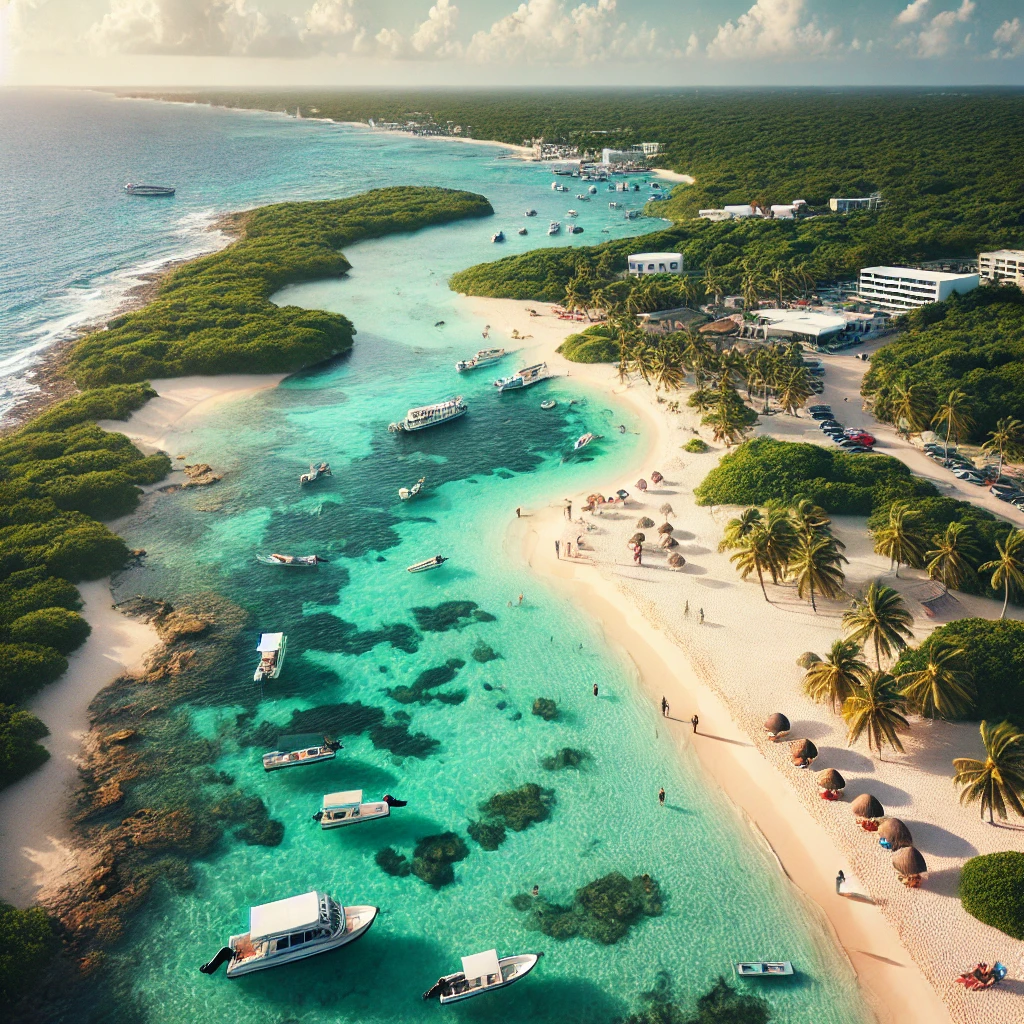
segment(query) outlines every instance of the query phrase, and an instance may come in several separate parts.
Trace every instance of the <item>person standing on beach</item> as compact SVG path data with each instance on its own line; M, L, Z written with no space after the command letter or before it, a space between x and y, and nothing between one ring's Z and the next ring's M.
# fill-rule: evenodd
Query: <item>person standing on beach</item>
M516 511L516 514L517 518L521 518L521 507L517 507L515 511Z
M570 500L567 505L566 513L569 520L573 519L572 518L572 504Z
M704 612L702 606L699 611L699 618L700 624L704 624Z
M663 717L667 717L669 709L669 704L664 696L663 696L661 700L661 710Z
M696 735L699 722L699 719L696 713L691 717L692 732Z
M595 682L593 685L593 693L594 697L598 697L599 693L599 688L597 683Z
M688 618L689 612L689 605L688 598L685 603L684 610L684 616Z
M556 558L560 558L560 544L559 540L555 540L554 542L556 553Z
M522 605L524 598L524 596L521 592L518 598L518 605Z
M840 869L837 875L835 882L836 894L841 894L841 888L845 881L845 876L844 872Z
M666 797L665 789L663 787L659 789L658 799L660 806L664 806Z

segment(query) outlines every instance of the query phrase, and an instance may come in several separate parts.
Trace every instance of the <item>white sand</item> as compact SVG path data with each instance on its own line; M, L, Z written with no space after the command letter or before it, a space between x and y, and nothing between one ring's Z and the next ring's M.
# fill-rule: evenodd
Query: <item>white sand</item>
M915 722L903 756L888 753L881 763L860 746L848 750L841 719L802 696L796 658L809 649L822 654L839 635L843 603L820 602L818 615L789 586L768 588L772 604L766 603L756 582L742 583L717 544L734 509L696 507L691 494L723 452L693 455L680 451L697 421L691 410L671 415L645 384L623 387L612 369L565 363L552 349L576 326L549 315L528 318L525 303L471 298L465 301L500 334L515 329L535 336L522 359L547 358L550 366L619 394L651 423L651 449L627 479L593 479L584 492L625 487L634 495L627 510L586 518L595 528L584 536L586 559L555 561L553 544L566 530L561 508L541 509L509 526L536 570L550 576L602 623L605 636L628 652L653 703L669 698L679 744L692 743L707 770L768 840L789 877L822 908L851 959L871 1006L882 1021L1001 1023L1024 1019L1024 988L1018 980L983 994L969 994L951 980L979 960L1001 960L1019 980L1024 962L1024 945L972 919L956 899L959 866L973 854L1024 848L1024 830L988 827L973 808L960 808L951 780L951 758L980 752L977 725ZM792 738L810 737L820 749L814 770L835 767L846 777L848 797L872 791L890 812L906 821L931 870L922 889L906 890L874 838L855 827L848 805L819 800L813 774L791 768L786 743L769 744L760 724L773 711L785 712L793 724ZM669 571L663 552L644 552L644 567L635 567L624 544L642 514L661 521L657 508L669 501L686 569ZM847 587L853 593L889 571L888 563L873 553L862 518L838 518L835 531L848 546ZM859 360L832 356L825 397L836 409L858 409ZM923 574L902 569L900 580L885 579L902 590L913 612L918 641L936 626L913 596ZM811 421L778 415L767 421L772 434L823 442ZM997 601L958 595L952 616L999 617ZM834 878L841 867L864 896L835 896ZM634 481L658 468L668 479L642 495ZM902 452L893 437L890 452L923 469L935 469L914 450ZM701 720L700 734L693 738L687 720L696 710ZM868 417L851 412L845 423L868 423Z
M652 168L651 172L660 178L675 183L682 183L692 185L695 181L694 177L688 174L676 172L665 168Z
M88 705L96 694L121 674L141 668L145 653L159 642L153 627L120 614L113 606L108 580L78 584L85 604L82 612L93 629L86 643L69 657L69 669L59 681L45 688L27 707L49 727L51 735L41 741L52 756L39 770L0 792L0 898L17 906L31 905L42 886L49 889L59 885L61 876L76 864L77 852L69 843L68 802L77 781L77 759L83 738L89 728Z

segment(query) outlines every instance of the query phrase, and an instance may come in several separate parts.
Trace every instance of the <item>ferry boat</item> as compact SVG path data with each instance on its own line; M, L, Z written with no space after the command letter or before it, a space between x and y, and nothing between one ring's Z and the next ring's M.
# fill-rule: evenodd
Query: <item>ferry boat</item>
M425 477L420 479L410 488L399 488L398 493L401 500L406 501L417 496L420 492L425 482Z
M546 363L542 362L519 370L516 374L495 381L494 385L501 392L507 390L522 389L550 377Z
M782 962L740 962L735 964L736 974L741 977L771 977L790 976L794 974L793 964L787 960Z
M262 757L264 771L269 772L297 766L309 765L335 759L337 750L343 746L337 741L332 740L325 736L318 738L314 733L305 735L280 736L277 741L279 749L266 753Z
M127 194L137 196L174 196L176 189L172 186L165 186L131 183L124 184L124 190Z
M504 231L500 230L491 236L491 243L500 243L505 241Z
M549 236L553 235L557 235L561 230L561 226L560 222L552 221L549 225L548 232L547 232Z
M462 396L457 397L427 406L410 409L404 419L389 425L389 431L395 433L404 431L411 432L429 428L449 422L463 416L468 410Z
M339 948L362 937L373 923L380 908L365 905L343 906L326 893L312 891L250 908L250 927L247 933L231 936L228 944L199 969L205 974L213 975L223 963L227 963L227 978L234 978L268 968L280 966Z
M448 559L446 556L436 555L431 558L407 567L407 571L411 573L416 573L426 571L437 568L444 564Z
M423 996L424 1000L437 998L442 1005L461 1001L484 993L506 988L527 975L536 965L542 953L524 954L498 958L496 950L491 950L462 958L462 971L441 977Z
M282 669L285 656L287 638L285 634L279 633L262 634L257 650L261 656L260 661L254 674L254 682L261 683L269 679L277 679Z
M316 481L321 477L333 475L329 463L322 462L316 467L311 462L308 473L305 473L300 476L300 485L306 485Z
M495 364L501 360L505 354L504 348L491 348L489 349L479 350L473 358L458 361L455 365L456 371L463 372Z
M321 809L314 817L323 831L377 819L389 817L393 798L386 797L377 802L363 803L363 790L332 793L324 795ZM404 802L394 801L398 806L404 806Z

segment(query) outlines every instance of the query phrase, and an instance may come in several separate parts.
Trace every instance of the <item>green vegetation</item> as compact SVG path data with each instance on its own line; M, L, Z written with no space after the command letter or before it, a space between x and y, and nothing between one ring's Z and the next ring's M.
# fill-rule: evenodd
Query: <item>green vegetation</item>
M616 362L619 357L619 342L613 330L606 324L595 324L578 333L569 335L556 350L570 361L582 363Z
M143 308L110 321L108 329L88 335L71 349L65 372L84 388L194 374L293 372L348 351L355 330L345 316L272 303L269 297L286 285L344 274L351 267L339 248L366 239L494 212L486 199L470 193L439 188L399 187L378 190L341 200L275 204L234 216L233 223L241 238L220 252L192 261L165 277L154 300Z
M695 437L682 446L684 451L697 454L709 452L710 448L709 445L699 437Z
M1024 293L1012 286L983 288L914 311L901 318L902 333L874 354L861 390L872 399L875 415L892 423L913 421L910 429L920 430L930 425L944 435L948 429L948 416L942 416L942 407L951 393L961 393L960 407L967 418L961 430L951 432L964 440L981 440L995 430L1001 418L1024 418ZM916 387L919 409L917 417L906 408L907 391Z
M960 880L960 899L965 910L977 919L1017 939L1024 939L1024 852L1001 852L973 857L963 865Z
M78 612L58 607L40 609L22 616L14 621L10 627L10 639L16 643L41 645L53 648L63 655L69 654L83 644L92 630L88 623Z
M6 903L0 902L0 1005L10 1009L17 1000L32 990L41 978L46 967L59 948L59 941L53 922L42 908L19 910Z
M11 705L0 704L0 788L12 783L42 765L49 757L49 752L36 741L48 735L49 731L41 721L30 713Z

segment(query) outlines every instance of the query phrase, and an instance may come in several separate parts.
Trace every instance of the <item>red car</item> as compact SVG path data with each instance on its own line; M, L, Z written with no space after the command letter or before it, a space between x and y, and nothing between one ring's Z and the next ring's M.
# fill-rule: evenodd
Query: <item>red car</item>
M848 434L847 437L851 440L859 444L869 447L873 446L876 442L876 439L868 433L864 432L857 432L859 433Z

